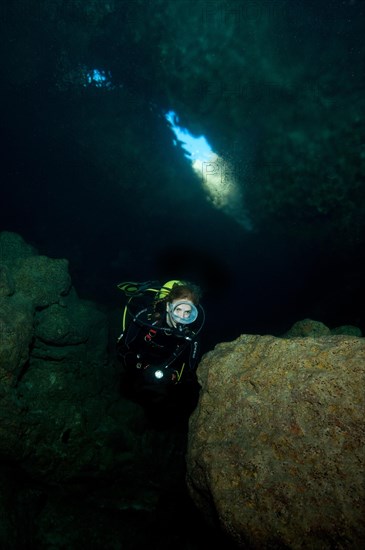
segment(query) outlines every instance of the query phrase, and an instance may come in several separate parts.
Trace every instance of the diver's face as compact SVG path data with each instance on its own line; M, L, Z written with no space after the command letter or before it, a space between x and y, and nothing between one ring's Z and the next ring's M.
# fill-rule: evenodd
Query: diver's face
M177 306L174 309L174 311L175 315L182 319L186 319L190 317L192 311L192 307L189 303L185 302L186 303L181 303ZM175 300L172 302L172 306L173 305L180 300Z
M188 299L178 298L167 304L167 320L169 325L176 327L180 319L182 320L187 319L191 316L192 312L192 304ZM171 310L173 310L173 315L171 315Z

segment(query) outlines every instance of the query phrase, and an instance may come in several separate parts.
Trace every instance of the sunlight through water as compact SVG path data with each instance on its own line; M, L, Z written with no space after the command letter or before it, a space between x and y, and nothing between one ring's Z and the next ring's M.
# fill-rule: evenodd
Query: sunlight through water
M166 118L171 126L176 138L174 141L175 145L179 142L185 153L185 155L190 161L193 169L200 179L209 200L215 208L219 209L233 218L248 231L252 230L252 224L244 207L243 195L240 187L235 178L234 170L231 165L216 153L212 149L210 145L204 136L194 137L187 129L180 126L178 122L178 117L174 112L170 111L166 114Z

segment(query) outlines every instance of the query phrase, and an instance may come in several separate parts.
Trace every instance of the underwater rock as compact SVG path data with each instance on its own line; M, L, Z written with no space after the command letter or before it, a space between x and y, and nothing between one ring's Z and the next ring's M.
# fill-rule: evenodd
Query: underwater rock
M310 319L305 319L296 322L284 335L285 338L302 337L317 337L329 335L331 332L329 328L322 322Z
M33 246L25 242L23 238L19 234L7 231L0 231L0 264L6 264L11 263L17 259L23 259L28 258L37 254L37 252Z
M9 272L9 271L6 266L0 266L0 298L3 296L9 296L13 294L14 292L14 284Z
M285 339L271 336L242 335L233 342L219 344L204 356L198 368L198 377L202 387L198 406L190 419L187 458L187 482L191 496L206 518L218 523L240 548L284 548L299 549L328 548L359 549L365 542L365 493L364 489L365 443L364 427L365 409L364 385L365 377L365 339L357 337L335 335Z
M310 319L304 319L294 323L292 327L282 336L286 338L303 337L318 337L332 334L335 335L346 335L362 337L362 332L360 328L352 325L345 325L330 329L322 322Z
M55 481L67 478L86 468L95 472L105 469L112 459L105 450L103 441L121 427L119 421L107 415L106 410L118 397L118 387L112 367L107 363L108 325L105 315L91 302L79 299L71 283L67 261L41 256L19 236L10 232L1 232L0 237L1 266L0 327L0 389L2 400L0 415L0 454L8 461L22 461L22 468L31 476Z
M15 262L13 269L13 276L16 288L20 292L31 299L35 307L41 308L46 307L54 303L58 303L62 296L66 296L70 292L71 286L71 279L68 270L68 261L64 259L52 259L45 256L35 256Z
M331 334L336 334L349 335L361 337L362 333L361 329L355 326L351 325L344 325L331 329Z
M0 386L8 388L14 385L23 367L29 359L29 351L33 336L33 323L34 313L32 305L21 294L0 298Z
M306 336L311 336L312 338L316 338L320 336L327 336L331 334L346 334L349 336L363 336L360 328L349 325L344 325L331 329L327 328L325 324L320 321L315 321L312 319L302 319L301 321L297 321L283 336L285 338L296 338L299 336L305 337Z

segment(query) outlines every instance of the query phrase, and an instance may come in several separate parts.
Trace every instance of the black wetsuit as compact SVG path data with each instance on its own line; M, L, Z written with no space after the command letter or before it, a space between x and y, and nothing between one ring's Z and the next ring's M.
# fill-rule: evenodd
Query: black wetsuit
M204 322L204 309L198 305L198 316L195 322L188 325L181 325L177 328L173 328L168 325L166 319L165 304L161 303L159 312L153 304L141 308L135 313L129 309L130 320L125 331L118 341L118 354L124 365L126 374L137 392L150 392L163 395L173 387L193 383L197 384L195 373L200 356L200 332ZM132 304L135 312L136 305Z

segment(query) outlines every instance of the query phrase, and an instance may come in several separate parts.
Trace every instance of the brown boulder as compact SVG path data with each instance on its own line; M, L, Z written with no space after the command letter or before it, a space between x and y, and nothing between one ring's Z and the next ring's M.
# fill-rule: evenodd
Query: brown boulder
M207 518L216 519L239 547L261 549L265 548L318 549L343 548L360 549L365 542L365 498L364 475L365 450L364 419L365 342L363 338L347 336L331 336L287 339L270 336L242 335L233 342L220 344L204 356L198 368L198 375L202 388L198 406L190 420L187 460L187 482L192 498Z

